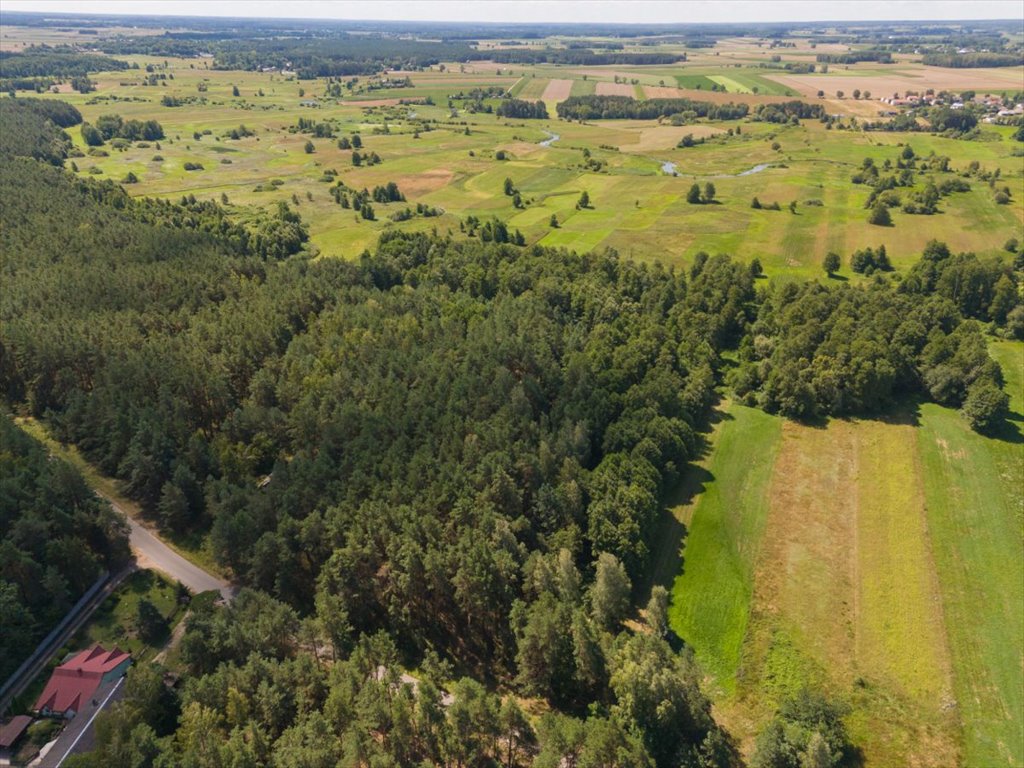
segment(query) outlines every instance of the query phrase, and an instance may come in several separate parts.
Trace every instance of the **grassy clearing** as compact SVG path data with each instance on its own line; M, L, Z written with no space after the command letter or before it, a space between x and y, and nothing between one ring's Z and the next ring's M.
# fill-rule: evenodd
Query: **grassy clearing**
M769 95L791 96L794 92L786 86L763 77L753 72L740 70L734 71L730 70L727 75L711 75L709 79L721 85L725 86L728 91L734 93L753 93Z
M1013 414L1003 432L990 438L971 432L957 412L930 404L898 411L891 418L867 421L834 421L822 427L803 426L732 405L712 436L710 454L689 477L694 499L673 510L679 534L687 527L682 572L674 582L671 627L692 646L712 680L717 712L749 755L754 737L779 701L806 685L819 686L850 707L846 723L868 766L1024 765L1024 696L1020 684L1024 630L1024 436L1024 344L997 340L990 349L1004 367ZM675 565L666 547L656 561L656 574Z
M684 75L676 75L674 78L680 88L711 90L716 83L716 81L705 75L698 75L686 74Z
M920 466L915 455L916 431L909 423L835 421L822 428L782 422L775 455L763 463L758 504L734 504L758 538L736 538L733 542L747 542L742 566L723 576L720 564L691 558L682 578L701 585L707 601L736 582L736 571L746 575L746 601L733 600L733 626L744 626L737 653L732 637L702 638L720 643L711 653L698 651L698 659L732 657L732 664L705 665L725 694L718 702L723 718L749 752L753 738L779 702L808 685L823 689L850 706L848 725L868 764L894 767L909 764L939 766L958 750L958 720L948 707L952 684L934 568L928 544ZM708 532L698 527L696 514L685 551L706 552ZM726 476L706 489L696 510L731 486ZM756 463L751 457L739 457L744 468ZM732 424L726 424L718 440L726 440Z
M918 443L924 467L928 519L939 576L947 635L952 655L956 703L962 717L965 762L969 765L1024 765L1024 693L1021 686L1022 650L1024 644L1024 568L1021 557L1024 537L1024 465L1020 424L1024 410L1022 391L1024 379L1024 346L1019 342L996 342L991 351L1004 368L1013 409L1012 420L998 437L984 437L971 432L956 412L929 404L922 406Z
M781 435L781 420L750 408L733 404L724 411L724 421L719 425L710 454L695 471L703 491L693 504L677 508L672 513L688 527L682 570L673 584L670 623L673 630L693 647L700 662L726 692L734 690L734 679L746 630L753 585L753 568L767 514L767 491L773 460Z

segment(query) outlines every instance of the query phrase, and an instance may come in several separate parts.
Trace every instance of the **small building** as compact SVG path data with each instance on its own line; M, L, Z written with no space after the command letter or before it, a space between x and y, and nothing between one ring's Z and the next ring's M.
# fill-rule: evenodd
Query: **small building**
M87 704L101 685L124 676L131 662L131 655L115 647L109 652L99 644L79 653L55 669L43 692L38 699L34 708L41 715L71 718Z
M309 99L300 101L300 107L319 108L320 104L317 100L313 99Z
M15 746L24 734L28 727L32 722L32 718L25 715L14 716L10 721L0 724L0 754L9 753Z

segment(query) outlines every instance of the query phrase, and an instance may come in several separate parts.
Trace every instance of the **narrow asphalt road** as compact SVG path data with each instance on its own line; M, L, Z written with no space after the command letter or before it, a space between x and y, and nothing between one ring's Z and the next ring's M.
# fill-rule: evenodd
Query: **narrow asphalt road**
M219 591L226 601L231 601L234 591L231 585L204 570L186 559L173 550L152 532L134 519L112 499L96 491L111 504L114 509L125 518L130 527L130 545L138 563L139 567L155 569L180 582L195 593L214 590Z
M57 738L48 747L45 753L31 763L32 768L59 768L72 753L81 753L91 750L95 744L95 732L92 724L105 707L123 697L125 677L103 684L97 689L91 701L84 704L82 710L71 719Z

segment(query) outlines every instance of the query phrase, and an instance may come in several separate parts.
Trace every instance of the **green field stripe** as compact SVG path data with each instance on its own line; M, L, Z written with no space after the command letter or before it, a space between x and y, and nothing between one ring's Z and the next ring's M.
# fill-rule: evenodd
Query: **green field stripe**
M781 440L781 420L757 410L734 404L727 409L727 419L722 425L706 468L693 471L709 476L694 509L683 553L683 570L673 584L670 623L673 630L693 647L699 661L726 691L732 691L746 633L753 590L754 565L768 512L768 489L775 457Z
M1021 685L1022 649L1024 645L1024 580L1022 512L1024 481L1019 420L1008 425L1001 439L976 435L956 412L930 403L921 407L919 446L923 462L928 519L942 591L945 619L953 665L956 700L963 722L966 765L1024 765L1024 692ZM1007 389L1013 393L1016 419L1020 419L1023 344L1019 342L994 344L992 349L1007 371Z

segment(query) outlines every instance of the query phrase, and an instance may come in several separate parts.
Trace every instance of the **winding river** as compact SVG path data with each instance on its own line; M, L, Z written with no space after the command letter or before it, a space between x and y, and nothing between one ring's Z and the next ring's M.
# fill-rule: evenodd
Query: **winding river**
M749 176L764 171L772 166L768 163L763 163L736 174L718 174L709 176L706 178L731 178ZM670 161L662 161L661 168L662 173L672 176L679 175L677 164Z
M539 145L545 147L550 147L553 143L561 138L559 134L544 130L543 132L550 138L548 138L539 142Z

